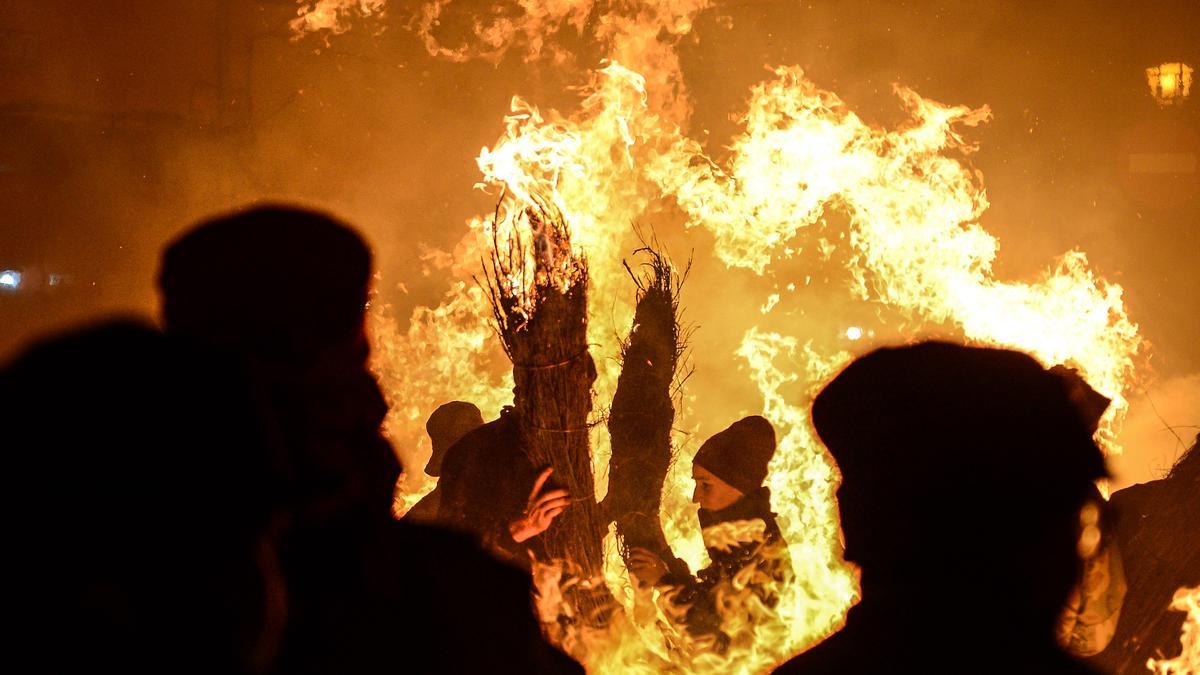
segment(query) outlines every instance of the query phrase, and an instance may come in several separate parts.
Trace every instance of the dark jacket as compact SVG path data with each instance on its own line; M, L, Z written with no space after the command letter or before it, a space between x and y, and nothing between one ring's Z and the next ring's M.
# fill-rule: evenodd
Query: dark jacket
M762 487L719 512L700 509L699 516L704 540L711 562L694 577L671 574L665 575L658 585L672 587L667 593L671 603L680 608L687 607L684 621L692 635L700 638L711 636L715 641L715 648L723 651L731 638L720 630L723 616L740 610L729 594L738 592L755 595L758 603L772 608L778 601L776 590L790 575L790 560L774 514L771 510L769 488ZM746 583L735 590L731 582L736 578ZM718 612L718 600L725 608Z
M1171 478L1131 486L1113 493L1110 505L1117 515L1112 533L1122 556L1128 588L1113 639L1105 650L1089 661L1103 671L1115 673L1138 673L1147 671L1145 665L1149 658L1161 659L1178 656L1181 649L1180 636L1186 613L1167 609L1177 589L1200 585L1200 549L1195 544L1200 523L1200 479L1193 473L1190 477L1174 473Z
M439 484L441 500L438 516L439 525L475 534L489 550L524 565L528 564L527 546L512 541L508 525L522 516L538 473L528 458L522 441L516 412L506 409L499 418L468 433L448 450L444 459Z
M850 610L844 628L778 667L773 673L785 675L888 675L899 673L919 673L929 675L1099 675L1096 671L1073 659L1055 644L1051 635L1042 643L1032 643L1020 636L997 636L986 627L976 634L970 628L983 624L979 617L988 608L977 593L964 591L961 614L952 618L966 628L965 635L949 638L940 631L938 622L946 620L946 616L930 617L931 609L913 605L902 607L878 606L866 600Z
M437 524L441 501L442 491L440 480L437 486L423 497L405 513L403 517L406 522L432 524Z
M370 533L332 533L311 545L326 549L301 552L306 562L302 574L293 574L291 582L299 591L296 610L310 619L289 633L289 643L277 670L277 675L323 675L329 673L489 673L498 671L532 673L583 673L582 668L543 639L540 626L530 605L531 583L528 574L493 559L462 534L395 521L377 526Z

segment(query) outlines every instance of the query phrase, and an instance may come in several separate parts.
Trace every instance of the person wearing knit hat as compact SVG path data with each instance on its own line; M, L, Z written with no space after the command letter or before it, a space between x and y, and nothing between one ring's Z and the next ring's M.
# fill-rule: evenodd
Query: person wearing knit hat
M694 459L693 466L699 467L706 476L702 484L698 479L696 497L693 501L700 503L701 508L714 511L719 510L734 502L725 505L724 501L733 495L723 488L731 488L743 496L756 492L763 484L767 475L768 464L776 449L776 441L774 429L766 419L760 416L751 416L742 419L707 440L701 447Z
M687 608L684 621L699 647L724 651L732 639L721 630L722 622L733 612L752 614L757 611L770 611L777 600L774 589L785 581L791 567L775 516L771 509L769 488L764 486L769 464L776 450L776 436L773 426L762 416L750 416L737 421L702 444L693 461L693 475L696 485L692 500L700 506L698 514L703 537L711 562L694 577L671 574L662 560L646 549L633 549L630 572L643 583L668 589L674 604ZM759 622L751 616L740 625L754 625ZM747 601L739 603L732 600L740 596ZM731 584L736 576L741 583Z

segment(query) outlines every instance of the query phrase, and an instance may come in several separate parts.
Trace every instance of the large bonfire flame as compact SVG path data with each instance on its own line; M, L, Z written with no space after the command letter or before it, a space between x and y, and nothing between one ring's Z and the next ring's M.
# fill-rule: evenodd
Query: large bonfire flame
M451 0L435 0L422 7L412 23L431 55L456 61L499 58L521 48L527 60L564 58L553 38L561 32L590 30L609 56L581 88L579 108L567 116L514 97L502 137L479 154L480 187L504 195L506 209L474 219L447 269L456 278L440 306L417 308L403 334L387 314L375 316L377 369L394 405L387 429L398 446L428 453L423 418L441 402L463 398L492 413L511 400L511 376L497 352L486 294L471 280L492 243L527 236L516 221L526 206L549 203L562 213L572 232L570 246L589 261L592 304L588 335L599 371L596 401L611 401L618 373L613 362L632 317L634 296L621 259L633 248L631 223L652 214L711 232L714 253L725 266L768 276L806 247L842 264L853 284L845 303L870 303L906 320L905 336L956 334L971 342L1026 350L1048 366L1066 362L1112 401L1098 435L1110 453L1132 383L1141 340L1124 307L1121 288L1094 275L1082 251L1068 251L1034 281L1007 282L992 275L1000 243L978 223L988 204L980 177L966 162L974 147L962 135L990 118L989 109L940 104L898 84L894 91L909 119L893 130L865 124L835 93L823 89L796 67L780 67L751 90L738 133L719 162L685 131L691 110L673 41L690 32L694 17L712 3L707 0L599 4L588 0L521 0L511 12L476 18L473 40L452 48L437 39L438 18ZM780 589L780 605L728 630L741 636L727 653L681 654L665 646L672 637L670 618L640 602L618 555L610 555L605 580L627 610L602 631L565 637L566 647L594 672L657 671L670 664L692 671L761 672L834 629L856 597L856 576L841 558L834 494L839 475L807 419L812 394L853 356L843 346L745 324L738 356L761 394L762 412L777 428L781 440L768 481L797 581ZM665 535L675 552L695 568L706 558L690 503L689 461L677 462L664 486L662 517ZM341 32L348 17L383 13L383 0L323 0L303 5L295 30ZM609 443L604 425L595 426L592 443L598 498L606 492ZM553 569L539 571L543 611L552 613L557 575ZM399 499L401 511L431 487L410 475ZM846 225L836 244L817 234L835 211ZM764 315L780 299L774 293L763 307ZM697 444L677 443L685 457Z

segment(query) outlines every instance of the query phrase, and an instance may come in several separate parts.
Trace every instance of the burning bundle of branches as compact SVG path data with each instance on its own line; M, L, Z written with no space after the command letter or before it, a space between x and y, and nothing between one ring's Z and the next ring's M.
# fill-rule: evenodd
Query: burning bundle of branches
M622 346L622 368L608 421L612 444L609 491L604 503L605 515L615 523L626 561L632 548L646 548L667 562L673 572L687 574L687 566L674 557L663 533L659 515L662 487L672 459L671 431L675 413L672 397L672 387L686 346L687 332L681 328L678 317L680 290L689 270L678 273L667 257L649 245L634 252L648 256L637 274L626 264L626 268L638 288L635 314L629 336Z
M541 202L504 218L498 207L494 221L491 263L485 263L485 280L501 342L514 367L514 402L526 451L533 466L554 468L551 479L570 492L574 502L539 539L539 551L547 561L561 562L578 582L564 612L583 614L586 624L600 623L606 589L602 582L604 522L594 499L594 480L590 451L588 417L592 409L592 386L596 375L587 340L587 302L588 270L586 258L572 251L569 230L560 210Z

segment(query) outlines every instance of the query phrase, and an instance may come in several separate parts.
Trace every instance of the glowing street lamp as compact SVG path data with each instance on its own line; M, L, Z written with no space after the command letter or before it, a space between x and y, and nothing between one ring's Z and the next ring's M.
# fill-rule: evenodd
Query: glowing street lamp
M22 275L18 270L6 270L0 271L0 289L11 291L19 290Z
M1164 106L1182 104L1189 95L1193 79L1193 68L1181 62L1175 63L1165 63L1145 70L1152 95L1160 106Z

